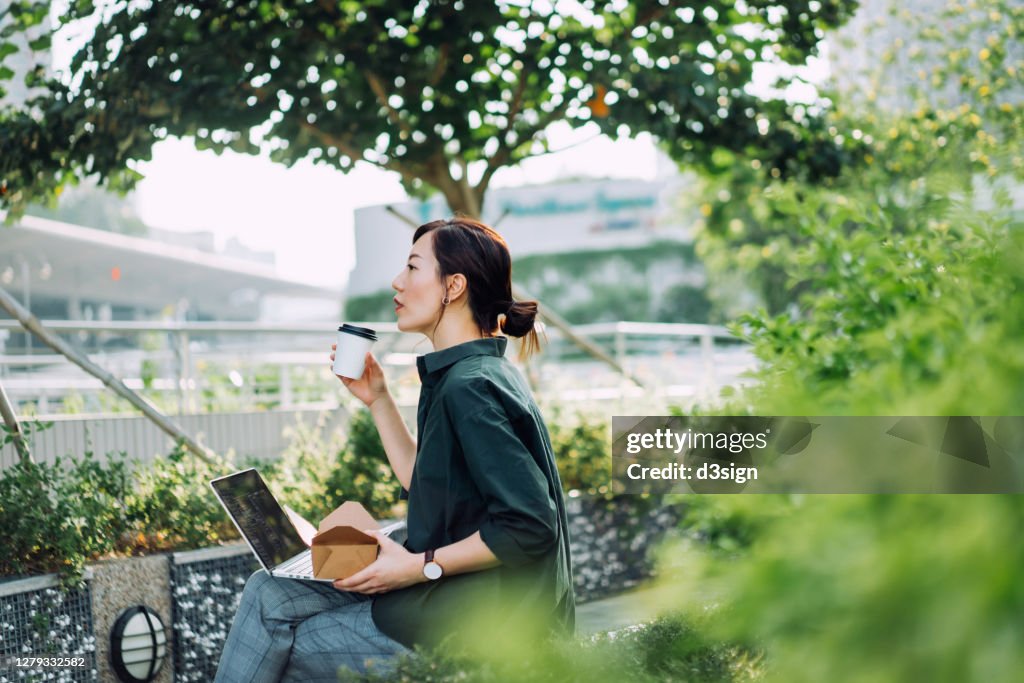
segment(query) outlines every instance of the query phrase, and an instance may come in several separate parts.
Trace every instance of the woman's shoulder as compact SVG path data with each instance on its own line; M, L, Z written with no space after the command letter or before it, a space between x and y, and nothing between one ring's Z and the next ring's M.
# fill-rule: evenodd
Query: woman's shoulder
M445 401L450 407L457 407L461 409L474 405L484 405L489 402L499 402L505 406L519 405L530 398L528 387L519 372L512 363L503 357L487 356L480 355L463 359L451 367L443 383L442 394Z

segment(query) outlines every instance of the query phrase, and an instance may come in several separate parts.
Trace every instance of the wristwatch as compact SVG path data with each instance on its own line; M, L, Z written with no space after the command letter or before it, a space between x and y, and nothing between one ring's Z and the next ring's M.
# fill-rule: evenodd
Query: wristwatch
M427 579L432 581L440 579L443 575L443 568L434 559L435 549L429 549L425 551L424 558L423 574Z

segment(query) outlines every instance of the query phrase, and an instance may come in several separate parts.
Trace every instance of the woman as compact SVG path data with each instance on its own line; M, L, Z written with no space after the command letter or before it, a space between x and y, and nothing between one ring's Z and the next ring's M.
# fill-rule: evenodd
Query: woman
M338 665L364 671L367 659L384 660L417 645L434 645L452 634L481 628L468 614L482 604L498 619L487 622L490 627L522 628L538 615L547 628L571 634L574 624L574 602L564 501L547 430L522 376L504 357L508 336L523 337L524 356L537 349L536 302L514 302L511 293L511 261L506 242L492 228L466 217L431 222L417 228L406 266L393 282L399 330L427 335L435 350L416 359L422 384L417 417L418 442L404 425L377 360L369 353L362 378L340 380L371 411L391 466L408 500L408 538L403 546L379 533L380 551L375 563L331 586L254 574L248 581L221 660L217 681L332 680ZM508 637L495 631L484 631L485 636Z

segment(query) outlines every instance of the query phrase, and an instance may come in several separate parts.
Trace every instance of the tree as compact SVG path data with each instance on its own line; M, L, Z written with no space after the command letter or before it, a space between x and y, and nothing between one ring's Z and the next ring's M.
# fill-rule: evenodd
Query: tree
M763 294L764 307L738 316L734 331L749 342L760 363L754 382L732 408L754 405L759 414L948 415L1004 415L1024 403L1024 218L1019 194L1024 182L1024 109L1018 105L1024 90L1024 62L1013 38L1024 33L1024 6L1014 0L999 0L967 6L951 0L909 19L903 15L905 4L894 1L894 15L908 40L892 50L906 55L880 55L883 76L901 56L921 68L901 70L901 90L911 109L885 109L877 84L893 84L893 77L867 80L865 94L836 95L830 124L849 140L867 141L872 152L829 183L756 182L747 163L738 159L734 170L706 184L705 222L697 229L697 248L707 266L710 281L740 273Z
M857 4L851 0L711 0L694 9L663 0L582 1L569 13L553 11L547 2L512 1L276 0L207 0L111 3L104 0L75 0L55 25L98 17L95 33L74 57L65 83L29 68L26 82L44 91L21 107L0 112L0 206L17 215L27 201L55 196L62 184L92 175L116 189L129 188L139 177L132 164L149 158L155 143L170 136L193 136L198 147L256 153L268 149L271 159L289 165L306 158L347 172L360 160L400 174L405 189L415 196L441 191L451 209L479 216L487 189L496 171L549 151L547 128L558 120L577 128L593 122L602 133L625 137L648 131L680 162L703 163L720 147L763 157L766 171L785 176L799 167L814 175L837 173L842 160L829 139L809 136L808 118L794 117L786 102L758 100L746 90L757 61L801 63L814 52L824 29L841 23ZM45 23L51 0L14 0L0 38L1 61L19 52L12 37ZM32 50L46 50L49 37L44 35L30 42ZM0 61L0 84L14 73Z
M864 40L890 30L904 36L863 66L863 72L831 95L832 107L819 121L841 136L849 162L842 173L814 187L797 179L764 180L759 159L727 154L733 161L691 187L691 200L700 204L703 217L696 229L698 250L714 280L742 275L771 316L798 309L803 296L820 292L820 281L795 275L803 249L823 239L832 245L882 218L888 231L907 236L923 229L959 236L963 221L948 216L957 206L986 205L1018 192L1024 181L1024 106L1024 60L1015 37L1024 33L1024 6L1011 0L966 4L951 0L934 0L923 7L908 9L905 3L894 0L873 7L887 20L850 39ZM858 220L840 220L850 204L863 205L872 215ZM836 264L835 270L851 271L846 264Z

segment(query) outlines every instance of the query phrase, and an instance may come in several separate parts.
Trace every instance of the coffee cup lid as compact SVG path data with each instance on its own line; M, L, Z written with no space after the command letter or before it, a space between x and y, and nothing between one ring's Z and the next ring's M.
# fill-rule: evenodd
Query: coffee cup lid
M377 336L375 330L368 328L351 325L346 323L338 328L338 332L344 332L369 339L375 341L377 340Z

